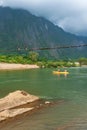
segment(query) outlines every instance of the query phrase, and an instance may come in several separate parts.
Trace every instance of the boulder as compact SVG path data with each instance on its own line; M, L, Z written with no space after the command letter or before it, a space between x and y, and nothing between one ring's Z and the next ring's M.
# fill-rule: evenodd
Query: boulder
M0 100L0 111L2 111L8 109L9 109L20 106L21 105L22 105L33 102L40 99L39 98L39 97L29 94L26 92L22 90L23 91L18 90L18 91L13 92L9 94L5 97L1 99Z
M0 121L3 121L9 118L11 118L24 113L30 111L34 109L34 107L26 107L28 108L22 106L24 106L25 105L29 103L29 104L39 100L39 97L29 94L26 92L22 90L23 91L18 90L18 91L13 92L9 94L5 97L1 99L0 100ZM21 109L20 107L21 105Z

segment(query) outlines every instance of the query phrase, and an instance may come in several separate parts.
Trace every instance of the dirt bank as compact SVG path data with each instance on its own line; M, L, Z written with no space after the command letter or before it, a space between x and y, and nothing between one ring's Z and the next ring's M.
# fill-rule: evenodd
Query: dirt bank
M16 70L20 69L18 70L23 69L33 69L40 68L36 65L34 65L22 64L8 63L0 63L0 70Z

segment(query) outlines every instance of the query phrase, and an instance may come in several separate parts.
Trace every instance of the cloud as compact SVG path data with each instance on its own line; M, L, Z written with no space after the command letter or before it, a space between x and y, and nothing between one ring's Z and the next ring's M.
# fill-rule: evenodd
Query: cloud
M87 29L87 0L82 0L84 1L80 0L0 0L0 5L13 7L16 8L21 8L29 10L30 12L36 15L45 17L46 18L50 20L55 24L63 28L65 31L77 34L86 35L85 33Z

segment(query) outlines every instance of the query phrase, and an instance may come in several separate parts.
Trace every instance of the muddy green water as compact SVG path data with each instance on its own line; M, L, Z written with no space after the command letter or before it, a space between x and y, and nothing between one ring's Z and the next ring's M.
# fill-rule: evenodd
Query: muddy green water
M10 92L20 89L20 90L24 90L30 93L38 96L47 100L62 100L63 98L64 102L63 103L54 105L54 106L43 109L31 115L22 118L17 120L14 122L9 123L3 126L0 130L87 130L87 68L71 68L67 70L71 73L67 76L68 77L53 75L52 73L53 69L38 69L32 70L12 71L0 71L0 97L4 96Z

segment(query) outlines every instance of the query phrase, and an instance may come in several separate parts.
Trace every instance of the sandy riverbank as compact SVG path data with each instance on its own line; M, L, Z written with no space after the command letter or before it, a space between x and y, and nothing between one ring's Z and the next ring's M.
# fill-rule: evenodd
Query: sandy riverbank
M36 69L34 68L40 68L36 65L32 65L26 64L22 64L8 63L0 63L0 70L12 70L25 69L34 69L32 68Z

